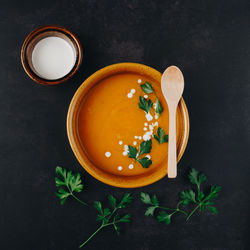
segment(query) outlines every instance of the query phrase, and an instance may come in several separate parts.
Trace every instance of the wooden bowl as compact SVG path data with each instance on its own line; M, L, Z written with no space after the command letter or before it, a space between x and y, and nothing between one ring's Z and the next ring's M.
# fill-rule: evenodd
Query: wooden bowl
M53 25L46 25L48 26L43 26L36 29L31 32L27 37L24 42L22 46L21 53L21 60L23 67L25 71L31 79L40 84L45 85L53 85L61 83L66 81L75 74L79 67L81 63L82 59L82 49L79 41L75 35L64 27ZM51 36L61 38L65 40L72 48L74 52L75 56L75 63L73 67L69 73L62 77L58 79L53 80L49 80L41 77L36 71L32 63L32 53L35 46L38 42L44 38L49 37L53 37Z
M127 188L133 188L148 185L157 181L167 175L167 164L163 164L140 175L136 175L124 176L112 174L95 165L89 158L82 144L78 134L78 116L81 105L85 97L91 89L94 86L104 79L113 75L121 73L134 73L151 78L160 85L161 79L161 73L150 67L141 64L131 63L121 63L108 66L96 72L83 82L74 95L69 107L67 118L67 131L69 142L74 153L79 162L87 172L97 179L107 184L118 187ZM179 137L177 141L177 160L180 160L185 150L187 144L189 133L189 118L187 109L183 97L178 106L179 110L180 126Z

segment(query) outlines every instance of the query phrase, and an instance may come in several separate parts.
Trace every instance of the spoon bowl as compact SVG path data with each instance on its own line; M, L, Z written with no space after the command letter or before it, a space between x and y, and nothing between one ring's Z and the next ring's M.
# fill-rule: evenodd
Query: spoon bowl
M184 79L183 75L181 71L178 67L174 66L169 66L164 72L161 79L161 86L163 94L167 102L174 102L178 104L179 101L183 93L184 87Z

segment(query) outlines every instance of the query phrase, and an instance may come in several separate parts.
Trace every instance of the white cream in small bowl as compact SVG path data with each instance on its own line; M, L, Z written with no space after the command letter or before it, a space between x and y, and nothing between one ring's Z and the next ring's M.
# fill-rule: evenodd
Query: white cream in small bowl
M53 37L48 37L44 38L37 43L34 48L32 54L32 63L35 70L38 75L43 78L49 80L54 80L59 79L63 77L69 73L75 65L76 59L75 51L69 43L63 39L59 37L51 36Z

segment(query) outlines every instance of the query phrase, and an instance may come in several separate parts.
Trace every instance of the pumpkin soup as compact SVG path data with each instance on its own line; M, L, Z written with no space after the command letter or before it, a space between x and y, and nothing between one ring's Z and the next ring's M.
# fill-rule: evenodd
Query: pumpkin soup
M125 176L134 175L139 175L158 167L162 163L166 163L167 168L167 159L168 145L167 141L168 127L169 122L168 117L168 107L161 92L160 84L149 78L142 75L131 73L120 73L109 77L102 80L91 89L85 97L81 105L78 116L78 134L81 144L89 159L98 167L103 170L112 174ZM180 135L179 133L180 129L180 111L178 106L177 113L177 144L179 143ZM145 88L141 88L143 83Z

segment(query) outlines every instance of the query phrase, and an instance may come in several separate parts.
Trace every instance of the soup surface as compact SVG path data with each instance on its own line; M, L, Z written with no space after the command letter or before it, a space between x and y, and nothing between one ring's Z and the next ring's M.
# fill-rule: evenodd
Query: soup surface
M160 143L152 136L157 133L158 126L162 128L167 135L168 133L168 126L169 120L167 103L165 101L160 88L160 83L141 75L130 73L117 74L102 80L91 89L82 102L78 118L78 131L81 143L90 160L99 168L116 175L139 175L165 164L167 169L168 142ZM134 159L128 157L128 144L139 150L140 144L148 139L152 139L152 148L150 153L144 154L139 157L141 158L146 156L151 159L152 163L148 168L143 168L141 164ZM163 111L160 116L155 113L155 103L148 114L138 107L139 99L140 95L148 101L150 98L153 103L157 102L154 93L145 94L140 85L146 82L150 82L163 107ZM180 133L180 111L178 107L177 112L177 142L178 144Z

